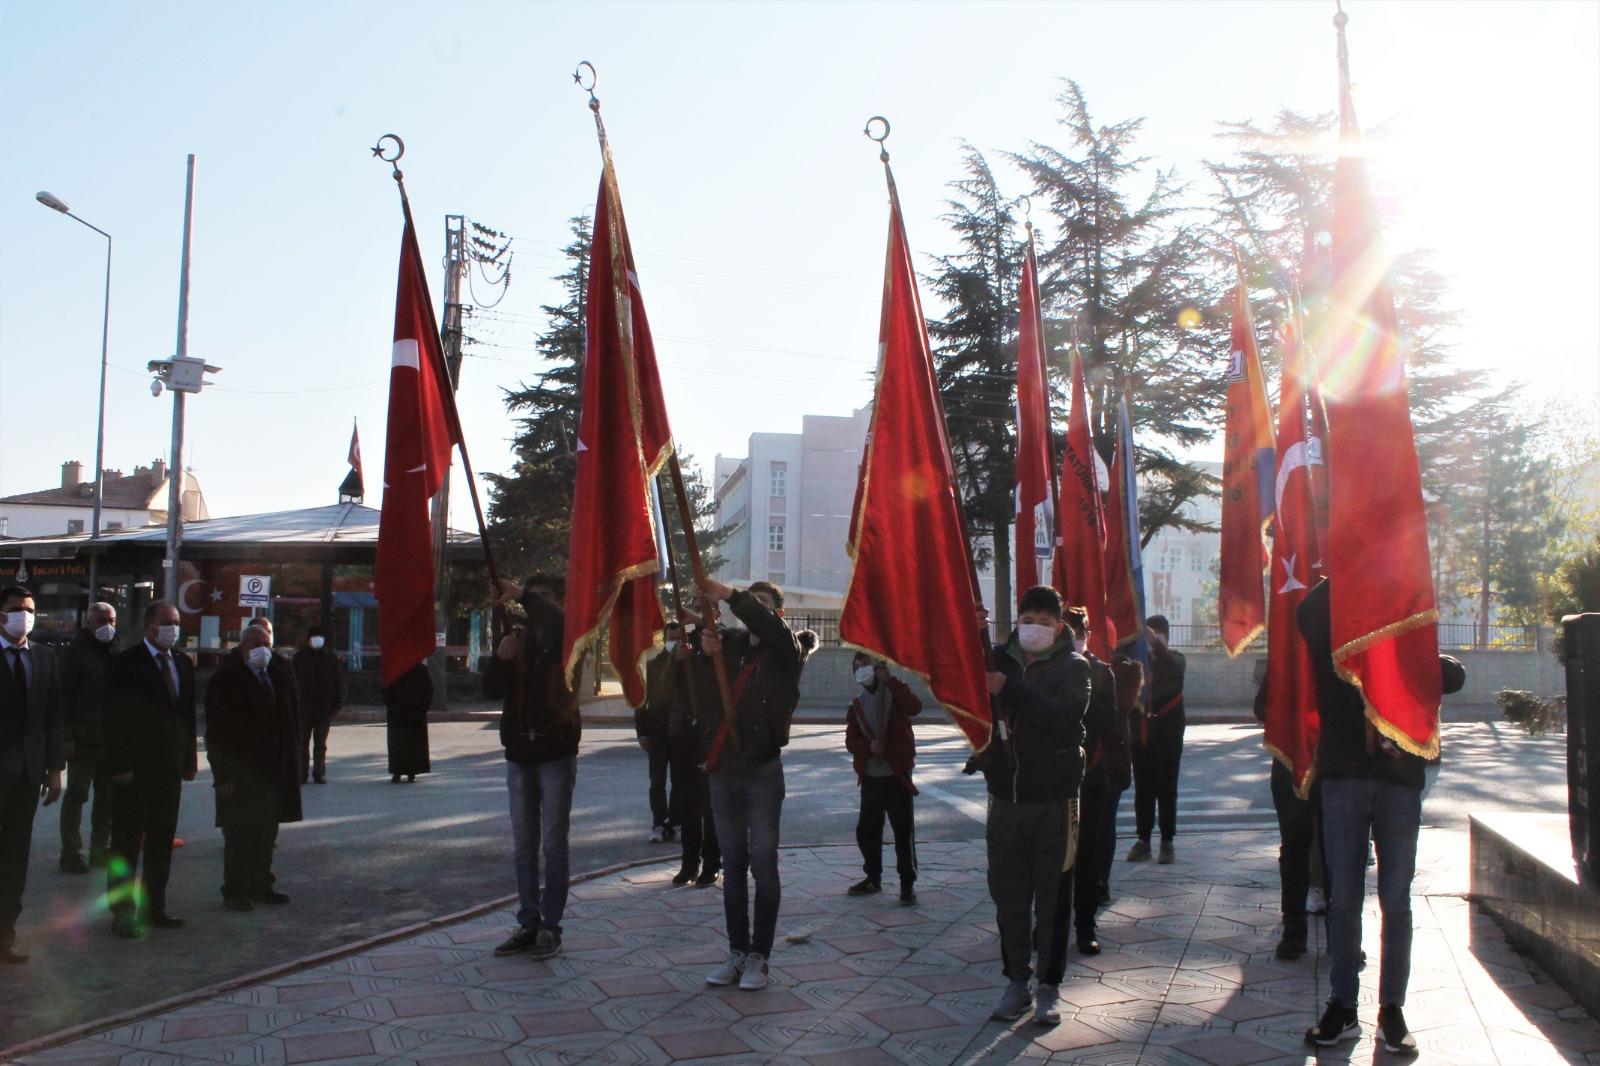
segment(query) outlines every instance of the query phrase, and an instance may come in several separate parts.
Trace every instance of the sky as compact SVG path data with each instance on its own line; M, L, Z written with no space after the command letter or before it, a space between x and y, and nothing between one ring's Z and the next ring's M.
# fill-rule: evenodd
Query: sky
M677 440L708 467L713 454L743 455L751 431L798 431L802 414L845 414L870 400L887 214L884 176L861 126L883 113L913 249L923 257L951 249L939 217L964 139L990 153L1009 194L1027 191L1000 152L1057 142L1061 78L1078 80L1098 122L1144 116L1141 150L1209 196L1201 161L1222 156L1216 122L1336 107L1332 3L1266 2L697 4L349 3L4 4L0 12L0 355L0 496L53 486L66 459L93 464L105 241L33 200L46 189L114 238L105 466L126 471L168 453L172 400L151 398L146 362L174 352L186 153L197 155L189 352L223 368L212 388L189 400L185 455L215 516L333 503L354 417L361 425L370 505L379 503L400 215L393 182L368 149L385 132L405 138L404 171L438 303L444 215L459 214L515 237L512 282L498 307L471 315L459 402L476 471L505 471L512 431L501 391L539 372L533 345L571 216L592 209L600 163L591 116L570 75L580 59L593 62ZM1385 131L1373 146L1372 177L1397 212L1387 236L1393 249L1432 248L1464 320L1454 339L1460 361L1526 383L1533 405L1600 391L1600 3L1406 3L1348 0L1352 73L1363 127ZM452 525L472 526L466 492L452 493Z

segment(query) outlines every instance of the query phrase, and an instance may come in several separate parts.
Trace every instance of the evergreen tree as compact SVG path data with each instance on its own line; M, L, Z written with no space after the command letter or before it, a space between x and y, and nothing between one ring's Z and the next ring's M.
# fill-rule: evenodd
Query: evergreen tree
M998 632L1009 632L1011 620L1011 525L1014 516L1017 287L1022 269L1024 244L1015 237L1017 201L1005 199L983 154L970 144L963 144L964 177L948 184L954 193L942 218L957 236L958 252L934 258L935 271L924 279L932 296L948 309L943 318L928 322L938 378L966 514L967 533L979 565L992 565L995 582L994 618Z
M712 575L723 563L717 549L740 528L737 524L715 529L716 502L713 491L693 455L680 449L678 453L685 491L694 520L696 542L705 571ZM664 603L670 613L673 604L671 579L674 571L682 585L683 606L692 609L694 572L669 471L665 467L658 476L659 496L662 507L660 516L667 530L672 566L659 577Z
M1094 439L1108 462L1115 436L1117 402L1126 385L1131 394L1142 482L1140 509L1145 543L1162 527L1210 528L1185 516L1186 504L1215 490L1215 479L1177 458L1171 449L1199 445L1212 437L1223 421L1228 317L1218 276L1219 259L1181 203L1184 191L1173 171L1155 171L1142 195L1138 193L1149 159L1133 154L1143 118L1096 125L1079 84L1068 79L1060 96L1065 147L1036 143L1013 157L1059 224L1060 239L1040 249L1047 327L1063 345L1074 335L1084 363Z

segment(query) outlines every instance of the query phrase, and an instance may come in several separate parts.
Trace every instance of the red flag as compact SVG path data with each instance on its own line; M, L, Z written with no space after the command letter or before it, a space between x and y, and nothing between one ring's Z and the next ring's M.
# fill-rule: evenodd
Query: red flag
M435 648L433 543L428 508L430 498L441 489L449 469L451 448L461 439L430 296L410 212L406 206L398 279L385 456L384 485L374 583L378 603L382 682L387 686L429 656Z
M1117 642L1117 630L1107 611L1107 594L1104 569L1106 526L1095 451L1091 436L1081 355L1074 350L1072 392L1067 439L1062 461L1060 488L1061 549L1055 571L1055 584L1068 604L1083 606L1089 614L1089 649L1099 658L1108 663Z
M1054 542L1053 528L1052 471L1048 390L1035 256L1031 239L1027 247L1019 291L1019 325L1017 355L1017 391L1016 512L1014 549L1017 597L1039 583L1038 529L1042 524L1046 546Z
M922 677L976 751L988 747L991 731L984 645L974 610L980 601L973 574L942 407L916 285L916 276L891 178L891 216L880 329L879 362L872 419L862 463L848 546L854 564L839 624L841 640Z
M353 424L352 436L347 460L350 465L359 476L362 472L362 466L358 431L358 427Z
M669 456L672 443L652 340L640 291L611 158L607 149L595 215L587 293L586 348L570 541L563 659L569 683L575 687L584 656L609 618L609 655L619 672L625 696L632 707L642 705L646 695L642 660L664 623L654 578L660 567L651 480Z
M1266 626L1266 606L1261 576L1268 560L1264 536L1272 515L1273 474L1276 457L1271 418L1242 267L1239 267L1233 315L1227 393L1222 495L1219 618L1223 644L1230 657L1239 655Z
M1274 491L1275 528L1270 575L1267 694L1264 745L1291 773L1296 792L1304 798L1309 795L1320 729L1315 673L1309 650L1296 624L1297 607L1319 578L1314 477L1322 468L1321 442L1313 429L1307 409L1299 331L1293 323L1285 331L1277 432L1278 447Z
M1331 576L1332 651L1339 674L1362 691L1369 723L1403 749L1428 758L1438 753L1441 692L1434 594L1425 513L1407 391L1405 365L1376 208L1361 155L1361 140L1349 88L1343 24L1339 24L1341 147L1333 187L1333 279L1318 349L1322 359L1322 391L1328 425L1329 527L1327 561Z
M1130 473L1128 467L1135 459L1127 452L1131 446L1131 436L1126 442L1120 432L1114 451L1105 511L1106 534L1103 567L1106 592L1106 614L1117 635L1118 646L1136 641L1142 632L1143 622L1135 591L1135 578L1129 539L1131 524L1128 516Z

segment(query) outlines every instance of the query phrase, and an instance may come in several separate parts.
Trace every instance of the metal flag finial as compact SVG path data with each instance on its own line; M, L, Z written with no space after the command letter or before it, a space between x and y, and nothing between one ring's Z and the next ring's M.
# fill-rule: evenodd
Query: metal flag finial
M863 129L863 134L871 140L879 144L880 148L880 160L886 164L889 162L889 155L886 148L885 143L891 131L891 124L885 116L875 115L868 119ZM881 124L881 133L874 133L874 123Z
M405 153L405 146L403 141L397 134L389 133L381 136L371 150L374 157L384 162L390 163L392 167L392 176L398 183L403 183L403 172L398 168L398 163ZM393 142L392 146L386 146L384 142Z
M586 60L580 62L575 69L572 76L574 82L580 89L589 95L589 105L593 111L599 112L600 104L594 91L598 80L596 69L592 63Z

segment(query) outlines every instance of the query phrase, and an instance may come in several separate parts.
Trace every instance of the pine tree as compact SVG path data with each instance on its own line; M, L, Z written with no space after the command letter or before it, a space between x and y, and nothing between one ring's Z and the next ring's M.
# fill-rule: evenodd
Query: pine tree
M1133 154L1143 118L1096 125L1079 84L1069 79L1059 97L1067 145L1058 148L1038 142L1013 157L1059 224L1060 238L1040 250L1047 326L1058 346L1075 337L1084 363L1095 443L1108 461L1115 435L1117 401L1126 385L1130 389L1135 426L1146 430L1138 436L1138 468L1142 477L1141 522L1146 543L1163 527L1208 528L1184 515L1187 503L1215 491L1214 478L1176 458L1172 448L1197 446L1211 438L1222 423L1228 321L1218 277L1219 260L1180 202L1184 191L1173 171L1156 171L1144 195L1136 194L1149 159Z
M724 562L716 550L740 528L737 524L715 529L716 501L712 489L692 454L680 449L678 453L685 491L694 520L695 537L704 569L709 574L714 573ZM674 571L682 585L683 606L692 609L694 573L669 472L664 468L658 477L659 492L662 508L660 516L667 530L672 567L658 577L667 610L672 608L672 575Z
M584 314L591 233L590 220L586 214L569 220L571 241L561 250L567 266L556 278L565 297L562 304L540 308L549 321L535 344L547 367L533 381L505 391L504 402L520 428L513 442L514 461L510 474L488 475L490 536L499 547L508 575L538 570L565 572L575 475L584 343Z
M1010 528L1014 515L1017 286L1021 274L1024 246L1015 235L1017 202L1003 197L984 154L970 144L963 144L964 177L948 184L954 193L942 218L956 235L960 251L934 258L935 271L924 279L931 295L949 309L943 317L928 324L967 523L967 535L979 565L992 565L995 582L995 622L998 632L1009 632L1012 597Z

